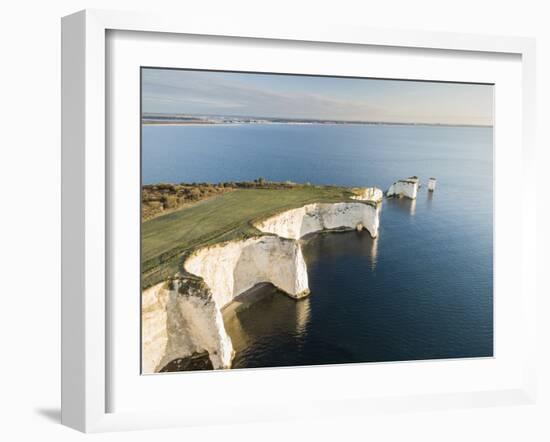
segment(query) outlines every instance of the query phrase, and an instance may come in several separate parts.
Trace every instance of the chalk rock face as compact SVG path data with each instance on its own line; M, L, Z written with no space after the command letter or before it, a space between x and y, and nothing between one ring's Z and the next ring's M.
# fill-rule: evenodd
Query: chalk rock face
M292 209L276 215L255 224L255 227L264 232L272 233L285 238L298 239L310 233L326 230L355 229L360 224L367 229L373 238L378 237L379 219L379 207L359 202L355 203L343 202L341 203L320 203L310 204L296 209Z
M187 271L202 278L211 290L215 301L221 309L238 295L262 282L269 282L292 297L299 298L309 293L306 265L298 242L275 236L262 236L241 241L234 241L209 247L201 248L186 260L184 266Z
M365 188L357 189L355 191L356 195L350 198L361 201L369 201L377 203L381 202L383 199L383 193L381 189L374 187L369 187Z
M391 185L387 192L387 196L389 197L393 196L398 197L406 197L412 199L416 199L419 186L419 181L417 177L409 177L409 178L397 181Z
M141 299L142 329L142 371L145 373L152 373L156 371L160 364L165 354L168 341L167 316L167 304L169 293L164 289L165 283L160 283L143 291Z
M214 301L211 292L204 282L198 278L189 278L181 277L166 283L160 283L142 292L142 373L156 373L174 359L187 357L199 352L207 351L214 368L230 368L233 355L233 348L230 339L225 330L220 310Z

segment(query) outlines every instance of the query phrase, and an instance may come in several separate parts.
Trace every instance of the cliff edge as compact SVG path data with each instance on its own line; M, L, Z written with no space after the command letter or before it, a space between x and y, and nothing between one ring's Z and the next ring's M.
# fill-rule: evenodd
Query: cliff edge
M360 230L366 229L374 239L378 236L380 205L369 201L314 203L285 211L251 223L259 234L245 239L237 239L201 247L185 258L182 274L148 288L142 292L142 373L156 373L173 360L206 351L215 369L230 368L234 353L232 344L224 326L221 310L236 297L260 283L270 283L292 298L299 299L309 294L307 271L299 240L306 235L322 231Z

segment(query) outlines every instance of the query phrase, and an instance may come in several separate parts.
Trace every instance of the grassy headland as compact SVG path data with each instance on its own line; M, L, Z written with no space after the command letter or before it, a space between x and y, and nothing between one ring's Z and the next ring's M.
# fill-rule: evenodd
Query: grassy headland
M332 186L320 186L288 184L272 185L257 184L257 186L248 188L235 186L223 191L211 192L208 197L165 214L142 222L142 287L146 288L171 276L181 270L185 256L197 248L213 243L255 236L262 234L251 224L255 221L283 211L316 202L332 202L351 201L352 191L348 188Z

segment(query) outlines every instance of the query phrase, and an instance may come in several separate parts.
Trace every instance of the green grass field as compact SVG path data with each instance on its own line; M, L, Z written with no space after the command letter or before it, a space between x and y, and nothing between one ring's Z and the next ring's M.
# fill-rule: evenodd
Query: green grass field
M347 201L353 195L349 189L330 186L299 186L289 189L242 189L201 201L172 213L149 220L142 223L142 287L145 288L157 283L173 275L182 268L184 257L196 248L209 244L240 238L244 238L260 234L260 232L252 226L252 222L272 215L285 210L316 202L332 202Z

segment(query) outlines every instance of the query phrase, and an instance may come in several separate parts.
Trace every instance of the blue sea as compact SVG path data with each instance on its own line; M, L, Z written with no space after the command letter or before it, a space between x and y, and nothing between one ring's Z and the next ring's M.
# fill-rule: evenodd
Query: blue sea
M423 185L416 201L387 199L383 203L379 239L373 240L365 231L315 235L304 240L303 249L307 264L311 296L297 302L268 287L259 290L255 300L225 314L226 326L236 349L234 368L284 366L493 356L493 128L404 125L337 125L247 124L241 125L177 126L144 126L142 130L142 176L144 184L163 182L214 182L251 180L261 177L271 180L354 186L376 186L386 190L393 181L413 175L419 176ZM437 177L437 188L433 194L427 191L427 178Z

